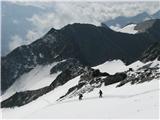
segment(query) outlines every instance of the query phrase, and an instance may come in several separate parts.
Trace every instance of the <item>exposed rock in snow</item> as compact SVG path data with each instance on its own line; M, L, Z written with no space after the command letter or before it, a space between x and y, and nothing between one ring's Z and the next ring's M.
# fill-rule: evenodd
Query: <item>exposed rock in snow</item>
M152 62L148 62L144 64L144 65L140 67L136 70L131 68L131 69L126 72L127 76L127 78L121 81L119 85L117 85L117 87L121 86L129 82L132 84L136 84L146 82L148 82L154 79L158 79L156 80L160 79L160 61L155 60Z
M127 83L135 84L153 80L154 79L158 79L160 78L159 69L159 61L155 60L156 61L145 63L137 62L132 65L126 66L124 67L124 64L121 64L124 68L122 73L116 73L112 75L111 75L107 73L102 73L98 70L95 70L91 68L82 66L76 62L69 65L70 66L65 68L66 63L61 62L64 63L59 65L61 65L66 69L60 73L54 81L48 86L40 89L27 91L21 92L19 92L15 94L6 100L2 102L2 107L8 107L21 106L30 102L34 100L52 90L58 87L63 85L73 78L78 76L81 75L79 81L77 85L71 87L64 95L60 97L60 100L65 100L65 99L74 97L79 95L79 93L84 93L93 91L95 88L100 87L104 83L105 87L106 86L114 83L121 82L116 86L119 87ZM56 67L53 67L52 70L56 68L56 70L60 68ZM123 62L118 61L121 63ZM103 64L106 65L107 63ZM22 98L20 99L17 98Z
M67 98L71 98L77 96L81 93L91 92L92 91L96 88L98 87L98 88L104 83L105 87L106 86L114 83L121 82L116 86L119 87L127 83L134 84L142 83L145 82L150 81L154 79L160 79L160 75L159 71L160 69L159 64L160 62L156 60L155 61L146 63L145 64L137 61L131 65L127 66L125 66L125 68L122 63L121 67L122 65L124 67L123 71L124 72L118 73L113 74L115 75L111 75L107 73L103 74L101 72L90 68L86 69L86 70L80 77L79 83L68 90L68 91L64 96L60 97L59 101L60 100L63 100ZM101 64L102 67L104 64L104 67L108 64L110 65L110 63ZM96 72L96 76L94 75Z

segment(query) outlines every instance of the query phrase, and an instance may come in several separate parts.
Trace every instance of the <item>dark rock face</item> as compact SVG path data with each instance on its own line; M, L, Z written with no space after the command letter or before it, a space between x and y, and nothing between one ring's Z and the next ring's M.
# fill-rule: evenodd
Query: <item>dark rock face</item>
M108 76L109 76L109 73L105 72L100 72L99 68L98 70L97 68L95 71L94 69L92 76L95 77Z
M160 60L160 42L157 42L152 45L145 51L144 52L140 58L141 61L144 62L152 61L156 59L157 57L157 60Z
M1 103L1 108L6 108L10 107L21 106L26 104L34 100L50 91L51 90L48 86L37 90L28 91L20 92L15 93L15 94L6 100L2 102Z
M115 75L111 75L108 77L107 77L104 79L103 80L105 84L105 86L119 82L125 79L126 77L127 79L127 74L123 73L116 73Z
M93 25L87 24L76 24L68 25L63 28L59 30L52 29L45 35L41 38L29 45L22 46L17 48L10 53L6 56L2 58L2 74L1 72L2 78L2 86L1 88L3 92L15 82L15 80L25 73L28 72L36 66L38 65L47 64L66 59L73 58L78 60L81 64L89 66L94 66L102 63L108 60L117 59L123 59L125 62L130 63L136 60L147 47L152 43L160 40L160 34L157 32L160 31L160 24L158 20L147 32L139 34L133 35L122 33L115 32L108 28L102 27L97 27ZM61 69L59 66L57 69ZM56 70L52 70L51 73L54 71Z
M118 33L111 30L112 29L107 29L103 27L97 27L92 25L86 24L72 24L74 25L69 25L62 29L62 34L66 36L70 36L69 40L70 39L71 39L75 42L78 47L80 55L80 61L82 61L86 64L92 66L94 66L106 61L106 60L119 58L120 59L125 59L123 60L129 63L134 61L151 43L151 42L159 40L157 39L148 39L151 38L151 34L145 33L137 35L131 35L122 33Z
M89 83L93 81L96 81L97 80L98 82L97 77L99 79L101 77L111 76L107 73L106 72L102 73L104 72L100 72L100 70L91 68L89 67L85 67L84 72L80 77L79 83ZM95 80L93 80L94 78Z

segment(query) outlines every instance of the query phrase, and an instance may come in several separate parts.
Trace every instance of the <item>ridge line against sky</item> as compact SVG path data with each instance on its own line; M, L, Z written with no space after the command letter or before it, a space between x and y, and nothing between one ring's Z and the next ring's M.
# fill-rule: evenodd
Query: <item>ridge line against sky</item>
M137 1L131 2L124 0L120 2L119 1L121 0L118 0L118 2L107 0L107 2L103 0L98 1L98 0L91 2L91 0L86 0L90 2L75 0L71 2L67 2L69 0L64 0L60 2L58 2L54 0L49 0L49 4L48 2L37 2L37 0L32 0L32 2L23 2L27 0L18 0L22 2L12 2L6 0L2 2L2 45L4 45L2 48L2 55L5 55L12 50L17 47L25 44L29 44L39 38L43 36L49 29L53 27L54 28L59 29L63 27L68 24L77 23L88 23L93 24L98 26L103 22L114 19L120 16L131 17L141 13L145 12L148 14L153 14L159 10L159 1L152 1L148 2L141 0L140 2L136 0ZM15 29L11 31L10 28L15 28ZM30 12L29 9L34 9ZM9 34L9 36L7 32L11 33ZM4 30L5 27L5 32Z

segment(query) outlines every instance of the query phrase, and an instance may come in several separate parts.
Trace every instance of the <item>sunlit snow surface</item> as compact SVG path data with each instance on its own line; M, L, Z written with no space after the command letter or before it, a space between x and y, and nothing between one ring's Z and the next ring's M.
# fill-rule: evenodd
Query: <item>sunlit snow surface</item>
M128 69L124 63L120 60L115 60L111 61L108 61L102 64L92 68L97 69L98 69L102 72L108 72L110 74L115 74L117 72L122 72Z
M125 33L134 34L138 33L138 31L134 29L136 25L137 24L130 24L122 28L113 27L112 25L111 29L115 31Z
M140 84L130 85L129 83L119 88L115 88L116 84L108 86L101 86L103 87L95 89L92 92L84 94L84 97L82 101L79 101L77 97L65 100L60 102L56 100L67 92L67 90L78 83L80 77L79 76L69 81L64 85L59 87L34 101L28 104L21 107L17 107L10 109L2 109L3 118L60 118L115 118L158 118L159 106L159 80L153 80L149 82L145 82ZM114 61L105 63L96 67L103 71L114 74L114 71L118 72L126 70L131 67L136 70L137 68L146 65L138 61L130 65L125 67L124 63L118 59ZM98 93L99 89L103 90L103 98L98 98ZM152 65L153 66L158 64L160 62L155 60Z

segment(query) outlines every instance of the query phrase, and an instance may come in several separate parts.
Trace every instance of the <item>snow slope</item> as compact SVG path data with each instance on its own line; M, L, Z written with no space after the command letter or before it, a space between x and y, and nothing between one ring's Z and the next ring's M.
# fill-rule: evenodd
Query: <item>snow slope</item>
M126 67L125 63L122 62L124 61L118 60L108 61L104 63L97 66L93 67L94 69L98 69L102 72L108 72L110 74L114 74L118 72L122 72L126 71L130 68L135 69L133 70L137 70L139 68L144 66L148 64L151 64L151 67L153 67L157 65L158 65L160 69L160 60L159 62L156 58L154 61L150 61L146 63L142 63L141 61L137 61L127 66Z
M98 98L98 90L100 89L96 89L92 92L87 94L84 94L84 97L82 101L80 101L76 98L69 99L65 101L59 102L55 102L56 98L64 93L65 90L63 88L69 87L78 82L78 78L77 78L72 81L69 82L60 88L45 95L33 102L29 104L22 107L11 109L2 109L3 117L4 118L158 118L158 108L159 104L158 100L159 92L158 80L154 80L150 82L146 82L141 84L136 85L132 85L128 84L124 86L119 88L115 88L116 84L105 87L101 87L102 90L104 94L103 93L103 98Z
M72 98L61 101L55 101L60 97L64 95L68 90L70 88L78 84L80 76L75 78L67 82L67 83L44 95L32 102L21 107L17 107L10 109L11 108L6 109L2 109L3 118L16 118L14 119L21 118L62 118L149 118L153 119L154 118L158 118L159 104L159 81L156 79L149 82L143 82L145 83L131 85L128 83L121 87L117 88L114 87L119 83L108 86L103 86L99 88L94 89L91 93L85 93L82 101L79 101L77 97ZM121 72L127 70L131 67L135 70L147 64L142 63L138 61L128 66L125 65L122 61L118 60L107 62L93 68L99 68L101 71L111 73L109 74L114 74L114 72ZM98 92L100 88L103 92L103 98L98 98ZM156 60L152 62L152 66L160 65L160 61Z
M28 116L33 113L37 110L42 109L45 107L50 105L53 104L57 103L56 100L60 97L65 94L68 89L77 84L78 84L79 78L80 80L79 76L69 81L64 85L59 87L52 91L46 94L32 102L21 107L16 107L13 109L2 109L3 118L26 118L26 116Z
M138 33L138 31L134 29L136 25L137 24L130 24L128 25L124 26L126 27L121 28L113 27L112 25L111 29L115 31L125 33L134 34Z
M145 83L141 85L137 85L131 86L130 85L119 88L114 88L114 85L107 87L103 87L101 88L104 93L104 97L101 99L98 98L98 89L93 91L89 94L85 94L84 100L83 101L73 100L66 101L60 104L52 104L44 108L39 110L28 116L26 117L29 118L158 118L158 104L159 106L158 99L159 90L158 85L158 81L156 80L149 83Z
M102 72L108 72L110 74L115 74L117 72L122 72L126 70L127 70L127 68L125 64L120 60L114 60L112 61L108 61L100 65L93 67L94 69L98 69Z
M34 69L27 73L26 73L20 77L20 78L16 80L14 84L8 89L7 90L1 97L2 97L2 100L4 100L12 95L16 92L18 92L28 90L33 90L37 89L50 85L54 80L61 72L60 71L54 74L50 75L50 69L58 63L53 63L53 64L42 66L38 66L34 68Z

